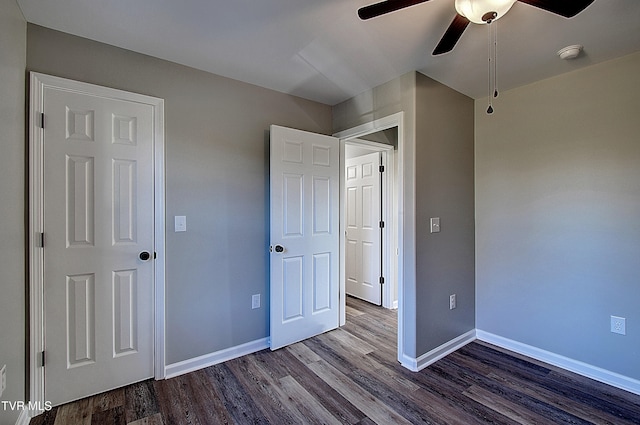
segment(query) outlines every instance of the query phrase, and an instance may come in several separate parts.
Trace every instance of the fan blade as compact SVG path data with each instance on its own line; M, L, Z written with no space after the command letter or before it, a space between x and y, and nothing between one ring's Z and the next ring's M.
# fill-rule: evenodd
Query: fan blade
M570 18L578 14L588 7L595 0L517 0L523 3L536 7L567 18Z
M438 55L449 52L453 49L470 22L468 19L458 14L457 13L453 20L431 55Z
M411 6L429 1L430 0L388 0L363 7L358 10L358 15L362 20L366 20Z

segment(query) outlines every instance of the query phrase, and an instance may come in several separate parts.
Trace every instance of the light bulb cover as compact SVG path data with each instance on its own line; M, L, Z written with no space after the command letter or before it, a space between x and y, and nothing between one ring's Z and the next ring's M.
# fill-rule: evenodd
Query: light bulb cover
M496 12L496 17L492 20L497 20L509 11L510 9L517 0L455 0L455 6L457 13L465 17L475 24L484 24L488 23L481 18L489 12Z

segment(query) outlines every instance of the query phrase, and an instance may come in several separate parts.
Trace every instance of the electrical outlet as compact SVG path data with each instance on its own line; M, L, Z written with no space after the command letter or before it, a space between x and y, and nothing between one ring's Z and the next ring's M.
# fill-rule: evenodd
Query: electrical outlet
M626 335L626 319L622 317L612 316L611 317L611 332L623 335Z
M456 294L452 294L451 296L450 294L449 305L450 310L455 309L456 307Z
M260 308L260 294L256 294L252 295L252 309L255 309Z
M0 388L0 397L1 397L6 388L6 365L2 365L4 366L0 369L0 374L1 378L0 379L1 383Z

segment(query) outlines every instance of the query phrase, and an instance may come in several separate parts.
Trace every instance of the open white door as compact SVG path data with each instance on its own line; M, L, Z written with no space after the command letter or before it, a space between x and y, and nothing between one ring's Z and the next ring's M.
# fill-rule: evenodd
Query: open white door
M353 296L377 305L382 305L382 271L381 267L382 261L381 240L382 236L381 217L381 160L379 151L345 160L345 167L346 232L345 249L346 293Z
M339 317L339 142L337 138L281 127L273 125L271 129L270 166L270 236L271 240L270 281L270 348L274 350L338 327Z

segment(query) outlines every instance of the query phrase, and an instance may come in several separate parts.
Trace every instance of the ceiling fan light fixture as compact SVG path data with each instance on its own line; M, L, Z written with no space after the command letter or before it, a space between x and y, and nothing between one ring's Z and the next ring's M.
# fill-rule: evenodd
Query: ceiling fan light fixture
M465 17L470 21L477 24L483 24L488 23L487 18L491 16L490 22L498 19L508 12L516 1L517 0L455 0L455 6L457 13Z

